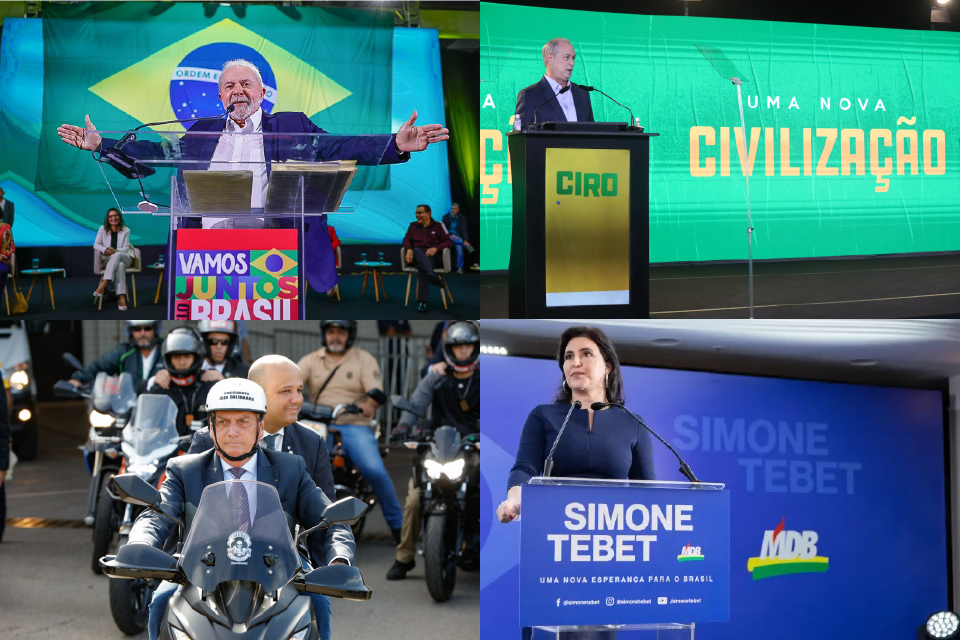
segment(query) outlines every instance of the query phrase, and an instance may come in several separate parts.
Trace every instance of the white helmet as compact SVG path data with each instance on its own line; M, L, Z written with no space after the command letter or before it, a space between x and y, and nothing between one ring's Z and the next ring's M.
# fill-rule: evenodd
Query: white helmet
M206 409L208 413L219 411L250 411L256 413L261 419L267 410L265 393L259 384L244 378L229 378L218 382L210 388L206 402Z

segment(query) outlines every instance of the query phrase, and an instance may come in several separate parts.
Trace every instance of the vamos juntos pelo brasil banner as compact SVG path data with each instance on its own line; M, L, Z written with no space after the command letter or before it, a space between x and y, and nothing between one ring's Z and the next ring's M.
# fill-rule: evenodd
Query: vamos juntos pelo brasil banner
M302 286L297 230L274 229L241 230L231 229L183 229L176 232L176 243L172 318L188 320L294 320L300 317L300 293Z
M568 11L483 3L481 7L481 227L484 269L507 269L511 237L512 183L505 133L511 130L518 92L543 77L542 45L555 36L570 39L577 53L572 82L595 86L629 107L649 132L661 133L650 145L650 258L652 262L747 259L745 174L749 173L756 259L817 257L960 250L960 122L954 88L960 85L960 34L821 25ZM628 121L628 111L596 93L590 95L596 121ZM746 136L741 128L736 87L725 77L732 69L741 76Z

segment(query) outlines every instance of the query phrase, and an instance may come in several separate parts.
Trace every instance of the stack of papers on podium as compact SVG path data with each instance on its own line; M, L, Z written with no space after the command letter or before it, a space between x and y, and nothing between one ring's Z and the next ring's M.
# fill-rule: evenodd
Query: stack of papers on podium
M273 164L269 183L265 208L266 213L280 214L285 213L297 213L316 214L336 211L357 171L356 161L341 161L311 163L307 162L286 162Z

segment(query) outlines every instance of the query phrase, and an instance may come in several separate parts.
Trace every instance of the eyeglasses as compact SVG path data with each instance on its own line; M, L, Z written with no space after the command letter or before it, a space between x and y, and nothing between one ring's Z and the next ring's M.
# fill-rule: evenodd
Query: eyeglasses
M231 343L229 339L206 339L206 343L211 346L227 346Z
M139 326L135 326L130 328L131 333L144 332L152 332L155 328L151 325L141 325Z

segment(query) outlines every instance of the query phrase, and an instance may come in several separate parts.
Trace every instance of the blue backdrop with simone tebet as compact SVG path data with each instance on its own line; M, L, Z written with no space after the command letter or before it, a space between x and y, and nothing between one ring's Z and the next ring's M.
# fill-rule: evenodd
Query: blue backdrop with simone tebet
M245 6L242 12L203 3L87 3L44 6L44 19L4 19L0 52L0 145L0 187L16 205L15 238L18 246L91 246L108 207L115 204L91 155L68 147L59 140L55 128L64 122L81 126L87 113L99 130L126 130L145 123L223 113L217 94L216 72L227 58L248 58L260 66L267 95L262 106L269 111L302 111L324 130L340 134L394 133L416 108L420 124L445 121L437 30L394 28L392 12L312 7ZM400 243L418 203L430 203L437 218L448 210L450 199L446 143L440 143L401 165L378 167L371 177L355 181L368 187L361 199L359 191L348 193L343 206L358 207L354 214L329 216L344 243ZM126 219L134 246L166 244L168 218L137 214ZM168 203L169 176L162 172L144 181L146 189Z
M940 391L890 388L624 366L623 373L627 406L639 414L684 456L702 480L725 483L730 495L730 623L697 623L697 639L776 637L780 640L851 637L864 638L910 637L931 612L948 607L948 554L944 451L943 395ZM482 640L519 640L519 526L496 523L495 507L505 496L507 479L527 413L556 394L561 378L555 361L483 355L483 417L481 609L498 614L481 616ZM658 480L683 480L674 457L662 446L653 447Z

